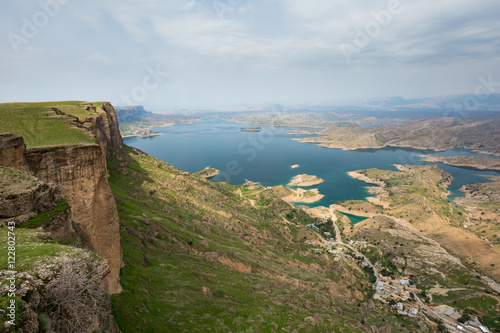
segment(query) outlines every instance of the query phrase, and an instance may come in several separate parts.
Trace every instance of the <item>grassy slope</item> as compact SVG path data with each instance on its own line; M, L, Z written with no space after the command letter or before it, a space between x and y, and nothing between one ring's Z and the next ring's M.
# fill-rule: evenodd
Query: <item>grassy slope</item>
M280 200L262 196L259 202L265 208L255 208L237 193L238 186L210 182L195 176L187 175L163 162L127 147L128 175L112 171L116 161L110 160L111 173L110 182L118 203L125 266L122 270L121 281L125 291L113 298L114 314L123 332L142 331L150 332L265 331L292 330L296 328L303 332L326 331L366 332L366 325L393 325L393 332L410 331L395 319L387 316L384 309L375 309L371 301L365 302L369 291L368 275L351 262L337 263L321 249L316 254L313 247L303 244L310 232L300 225L312 222L308 216L290 208ZM283 224L285 215L293 224L289 227ZM313 316L317 324L311 325L305 318Z
M64 254L74 257L80 257L80 253L74 247L61 244L53 241L48 233L42 232L38 229L34 230L22 228L16 228L13 232L15 235L15 270L17 271L16 288L19 289L24 280L18 276L23 272L27 272L34 274L32 270L40 263L50 264L55 259ZM8 255L10 250L8 247L8 237L12 236L9 229L5 228L0 228L0 239L2 240L0 244L0 271L2 278L0 281L0 289L8 288L9 282L6 278L12 275L5 273L11 270L8 266ZM5 291L0 294L0 308L5 310L11 299ZM17 312L16 321L19 326L23 311L21 307L23 303L22 298L16 297ZM2 323L9 320L4 312L0 317ZM92 256L97 257L93 253Z
M88 134L72 125L68 118L55 115L51 108L54 107L64 112L75 116L82 120L88 117L96 116L97 114L85 110L85 106L90 105L88 102L69 101L67 102L22 103L4 103L0 104L0 133L11 133L23 136L27 147L35 147L53 145L83 143L94 143L94 140Z
M464 197L457 198L453 201L466 208L471 214L470 219L471 223L467 225L468 230L472 231L481 238L485 238L500 248L500 176L490 176L489 178L496 182L470 184L463 187L462 189L465 193Z

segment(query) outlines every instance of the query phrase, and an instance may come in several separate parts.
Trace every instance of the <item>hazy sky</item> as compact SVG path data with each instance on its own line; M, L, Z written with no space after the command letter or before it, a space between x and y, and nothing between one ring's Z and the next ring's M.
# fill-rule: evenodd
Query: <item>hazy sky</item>
M314 0L47 0L38 1L16 0L3 2L0 8L0 102L60 100L108 100L115 103L170 108L203 108L243 104L273 103L290 104L326 104L341 100L391 96L407 98L452 94L473 93L480 76L492 75L494 81L500 82L500 0L392 0L388 1Z

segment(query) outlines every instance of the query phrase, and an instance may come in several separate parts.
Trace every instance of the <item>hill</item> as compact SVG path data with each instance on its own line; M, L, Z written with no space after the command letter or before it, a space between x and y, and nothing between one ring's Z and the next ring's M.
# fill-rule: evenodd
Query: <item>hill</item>
M186 116L158 114L144 110L143 106L116 106L115 108L122 136L134 136L153 127L157 127L166 126L177 123L186 123L194 120L190 117Z
M321 146L329 148L352 149L380 148L389 146L398 147L406 147L418 149L446 150L456 148L463 148L489 154L500 155L500 149L498 143L500 139L500 118L480 121L467 121L450 118L429 119L402 126L372 127L367 128L358 126L346 127L329 127L319 132L320 136L300 139L298 141L305 142L317 143Z
M108 103L76 102L18 103L1 104L0 109L0 175L0 212L1 232L6 240L2 244L0 273L2 277L0 299L1 305L14 304L17 311L0 313L5 331L74 331L82 332L100 330L112 332L116 331L110 307L110 294L121 292L119 275L122 262L118 213L108 181L107 157L118 156L123 147L113 107Z
M497 186L468 186L467 202L476 205L476 216L469 217L466 210L446 201L450 176L437 166L399 166L400 172L371 169L352 173L380 187L372 190L379 197L370 201L346 201L330 207L295 207L282 200L291 191L281 186L268 188L256 184L234 185L205 179L217 171L210 168L199 174L189 174L134 148L122 144L113 107L109 103L61 102L58 107L73 108L75 115L64 114L57 106L39 105L34 119L52 125L38 128L49 132L68 125L69 136L50 146L38 146L45 135L34 136L33 147L25 147L22 136L29 136L35 126L29 120L32 106L10 105L19 112L10 112L11 123L0 131L14 133L0 135L0 219L4 223L14 222L19 249L16 281L18 310L21 315L17 324L24 330L85 331L115 331L112 314L121 332L241 332L436 332L444 326L440 316L423 302L432 302L455 309L458 315L477 317L493 331L499 330L498 299L478 278L481 273L498 279L498 244L480 236L485 229L493 235L497 227L494 220L482 225L484 218L496 218L497 196L483 194L497 191ZM9 277L5 242L1 251L0 275ZM6 280L1 282L0 302L7 305L9 287ZM352 223L342 212L369 218L357 224ZM90 140L71 142L74 133L82 132ZM458 324L457 318L444 321ZM411 315L399 309L418 312Z
M124 157L127 162L126 172L113 170L116 160L110 161L111 171L110 182L118 202L125 264L121 279L125 292L113 297L113 305L117 321L123 331L203 332L210 331L277 331L281 329L314 332L328 331L365 332L370 329L380 331L389 325L402 332L410 330L395 318L386 317L387 308L377 306L372 302L369 276L356 263L348 261L338 262L321 245L319 236L307 227L314 219L299 209L292 208L279 198L282 194L279 188L266 191L253 191L245 187L208 181L202 176L188 174L129 146Z

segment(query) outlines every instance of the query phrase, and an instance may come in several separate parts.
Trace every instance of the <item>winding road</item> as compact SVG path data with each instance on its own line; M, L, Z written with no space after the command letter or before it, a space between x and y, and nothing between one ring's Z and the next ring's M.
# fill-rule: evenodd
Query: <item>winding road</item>
M335 208L331 206L329 210L331 215L332 221L335 231L335 243L342 245L350 249L357 255L363 258L364 260L372 269L376 278L376 285L380 280L378 269L374 266L368 258L350 245L343 242L341 238L340 231L337 224L337 216L333 213L335 213ZM454 320L438 313L434 311L430 308L415 294L415 298L422 311L426 313L430 316L435 318L455 327L459 324ZM476 332L471 330L464 326L462 332L474 333Z

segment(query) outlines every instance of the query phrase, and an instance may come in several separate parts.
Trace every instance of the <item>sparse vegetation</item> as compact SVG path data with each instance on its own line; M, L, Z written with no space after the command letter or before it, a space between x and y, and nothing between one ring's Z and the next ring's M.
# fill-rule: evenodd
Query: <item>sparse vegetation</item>
M358 303L366 301L370 295L370 278L354 263L333 261L333 257L315 252L315 247L306 243L318 235L305 226L317 221L300 209L293 208L279 199L282 189L265 190L260 186L236 186L208 181L192 175L186 175L165 163L131 148L126 148L127 175L114 170L121 161L110 159L111 174L110 183L117 199L122 228L122 242L125 266L122 270L123 293L113 297L114 312L121 329L125 332L141 329L148 331L204 331L244 331L249 329L267 331L282 328L300 327L306 331L325 331L364 332L364 328L356 327L352 324L364 320L366 325L380 325L379 319L385 309L371 308L369 315L348 309L358 308ZM316 324L311 326L306 319L311 316ZM402 332L411 330L394 323ZM336 309L343 309L341 314Z

